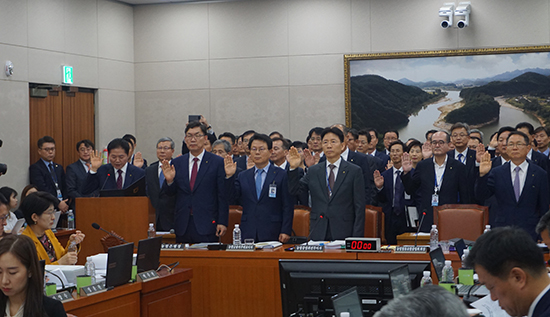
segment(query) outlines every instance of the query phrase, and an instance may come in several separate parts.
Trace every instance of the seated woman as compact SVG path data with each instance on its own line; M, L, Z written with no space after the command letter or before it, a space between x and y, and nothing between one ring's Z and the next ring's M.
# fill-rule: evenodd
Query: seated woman
M43 274L40 268L39 263L32 240L25 236L19 235L10 235L0 241L0 281L1 285L0 300L0 311L4 312L3 316L14 317L46 316L51 317L67 317L62 303L43 295Z
M9 187L5 186L0 189L0 193L8 200L9 204L9 216L7 220L7 225L4 226L4 230L9 233L13 228L17 222L18 218L23 218L22 214L19 216L14 213L17 209L18 202L17 197L17 191Z
M51 230L55 217L54 205L58 203L57 198L50 194L45 192L36 192L28 195L20 204L20 208L23 213L27 223L27 227L22 234L31 238L35 245L39 260L45 260L46 264L63 265L71 265L77 263L77 252L68 249L72 242L75 245L80 244L86 236L78 230L70 236L67 246L63 248L54 234Z
M0 239L7 235L6 234L4 230L4 226L7 224L7 220L9 216L9 202L4 196L0 194Z

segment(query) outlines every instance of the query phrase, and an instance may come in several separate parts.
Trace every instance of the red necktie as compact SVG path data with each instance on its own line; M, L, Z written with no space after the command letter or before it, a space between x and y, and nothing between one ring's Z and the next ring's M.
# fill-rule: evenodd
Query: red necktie
M191 174L190 183L190 189L193 190L197 175L198 169L198 163L199 159L198 158L194 158L193 161L194 161Z
M118 172L118 177L116 182L117 188L118 189L122 189L122 170L119 169Z

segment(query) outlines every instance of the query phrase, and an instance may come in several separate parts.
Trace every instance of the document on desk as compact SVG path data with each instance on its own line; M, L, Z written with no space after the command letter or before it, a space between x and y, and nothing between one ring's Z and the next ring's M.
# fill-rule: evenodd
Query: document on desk
M282 243L278 241L266 241L268 242L264 242L256 243L255 246L256 249L270 249L282 246Z
M345 248L345 240L336 240L325 244L325 248L328 249L341 249Z
M475 302L474 302L470 305L482 311L483 315L486 317L511 317L499 306L498 301L492 301L490 297L490 295L488 295Z

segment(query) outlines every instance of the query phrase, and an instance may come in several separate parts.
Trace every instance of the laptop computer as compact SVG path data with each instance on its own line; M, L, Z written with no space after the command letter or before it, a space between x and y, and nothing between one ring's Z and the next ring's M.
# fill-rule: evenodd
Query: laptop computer
M101 197L121 197L142 196L146 196L146 187L145 176L144 176L133 183L126 188L122 189L100 190L99 195Z
M455 249L459 257L459 260L462 260L462 257L464 253L464 249L466 249L466 245L463 239L459 239L454 243Z
M126 284L130 281L132 272L133 253L134 247L134 243L128 243L108 248L106 278L105 287L108 288Z
M357 291L357 287L354 286L346 290L331 297L333 304L335 316L340 316L342 312L349 312L350 317L363 317L362 310L362 306Z
M138 244L137 257L136 264L138 273L151 270L155 270L158 268L159 264L160 253L162 241L162 237L160 235L159 237L151 238L140 240Z
M407 264L400 266L389 271L390 280L392 288L393 296L395 298L400 296L405 295L411 292L412 288L410 277L409 268Z
M53 223L51 227L51 228L55 233L55 230L60 219L61 213L61 211L55 211L54 216L55 214L55 218Z

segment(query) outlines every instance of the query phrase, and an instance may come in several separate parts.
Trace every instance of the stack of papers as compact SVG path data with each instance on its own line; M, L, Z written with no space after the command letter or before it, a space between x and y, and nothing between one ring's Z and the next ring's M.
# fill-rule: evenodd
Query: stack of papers
M254 248L261 249L270 249L282 246L282 243L278 241L269 241L265 242L256 243Z
M328 249L341 249L345 248L345 240L336 240L325 244L325 248Z

